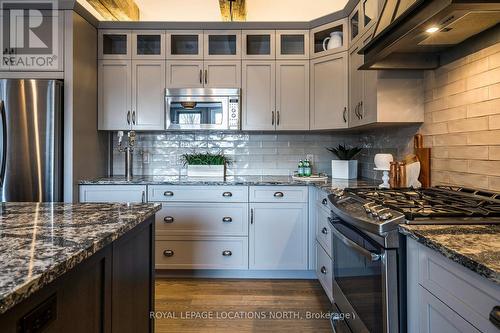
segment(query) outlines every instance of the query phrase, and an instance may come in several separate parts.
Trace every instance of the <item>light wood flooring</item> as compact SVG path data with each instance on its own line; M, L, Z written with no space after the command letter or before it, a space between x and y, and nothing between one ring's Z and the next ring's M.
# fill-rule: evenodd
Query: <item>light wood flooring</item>
M332 332L328 319L306 319L308 312L318 314L330 312L330 302L317 280L239 280L217 279L156 279L156 287L155 310L159 316L164 316L155 320L155 329L156 333L177 332L189 333L208 332L303 332ZM205 316L205 318L191 318L195 316Z

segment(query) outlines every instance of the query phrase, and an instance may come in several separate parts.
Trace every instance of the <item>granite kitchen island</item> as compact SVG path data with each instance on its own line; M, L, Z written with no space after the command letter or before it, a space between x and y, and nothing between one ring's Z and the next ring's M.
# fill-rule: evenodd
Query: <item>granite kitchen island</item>
M0 326L2 332L31 332L45 330L49 332L140 332L154 331L148 312L153 310L154 290L154 215L162 207L157 204L93 204L33 203L1 203L0 209Z

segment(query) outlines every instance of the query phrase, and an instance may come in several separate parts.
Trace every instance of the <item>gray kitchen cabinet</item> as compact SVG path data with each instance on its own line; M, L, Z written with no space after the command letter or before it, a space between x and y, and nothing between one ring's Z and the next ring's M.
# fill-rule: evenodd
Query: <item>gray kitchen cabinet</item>
M138 30L134 30L131 35L132 59L143 60L162 60L166 58L165 35L164 31L158 30L143 30L145 31Z
M132 32L129 30L116 30L99 30L98 37L98 59L110 59L114 60L121 59L131 59L132 55L131 48L132 50Z
M229 61L228 60L222 61L214 60L216 61L208 61L204 60L204 87L209 88L241 88L241 60Z
M309 47L310 51L311 59L313 59L341 52L346 51L348 47L347 26L347 17L339 20L329 23L323 25L315 28L310 31L310 43ZM336 43L330 39L332 37L340 40L340 43Z
M276 74L275 69L276 61L264 61L252 60L252 61L242 61L242 130L275 130L275 122Z
M363 56L356 52L370 40L372 30L368 30L349 50L349 127L355 127L377 123L414 123L423 122L424 113L423 92L423 72L398 70L387 71L381 70L358 70L364 61Z
M242 128L246 130L307 130L309 126L309 90L309 65L307 61L291 61L287 60L279 61L243 61L242 102L242 113L243 117Z
M204 60L241 60L241 30L204 30Z
M349 39L350 45L354 44L360 39L365 38L366 32L372 28L377 21L379 12L380 12L383 1L379 0L360 0L358 4L354 8L348 18L349 26Z
M348 104L348 57L346 52L341 52L335 54L311 60L310 64L311 70L310 86L311 96L310 108L311 112L310 128L313 130L333 129L348 128L348 112L347 108Z
M131 129L131 61L127 60L99 60L98 65L98 130L127 130Z
M164 100L165 74L165 62L161 60L132 60L132 112L131 121L133 130L163 130L165 127Z
M166 88L196 88L203 87L203 60L167 60L166 65Z
M249 251L249 268L259 270L307 270L308 266L307 241L307 203L250 203L250 210Z
M290 60L276 61L276 130L309 130L309 62L300 60L296 61Z
M286 60L309 60L309 31L305 30L276 30L276 59Z
M142 202L146 202L146 185L79 185L79 202L84 203L101 203L105 202L120 203L128 202L133 203Z
M203 59L203 30L169 30L166 34L166 55L167 59L180 59L184 60Z
M275 51L275 30L242 30L242 58L246 60L257 60L255 59L266 60L275 59L276 54Z
M165 66L162 60L100 60L98 72L98 130L164 130L164 108Z

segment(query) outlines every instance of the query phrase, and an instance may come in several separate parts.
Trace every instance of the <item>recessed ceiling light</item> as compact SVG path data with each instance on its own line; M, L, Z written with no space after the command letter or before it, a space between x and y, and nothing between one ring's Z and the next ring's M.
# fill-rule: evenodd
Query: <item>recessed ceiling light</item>
M434 33L438 31L439 29L438 27L434 26L432 27L431 27L427 29L426 30L427 33Z

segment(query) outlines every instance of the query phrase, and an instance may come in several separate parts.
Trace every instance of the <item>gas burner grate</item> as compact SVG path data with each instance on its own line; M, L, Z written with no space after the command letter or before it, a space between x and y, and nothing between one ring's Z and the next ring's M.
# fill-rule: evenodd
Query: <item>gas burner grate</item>
M400 189L380 189L368 188L346 189L346 191L352 193L365 200L377 203L384 206L398 211L404 214L407 220L412 220L420 218L500 218L500 194L464 188L440 186L440 187L417 189L410 188Z

